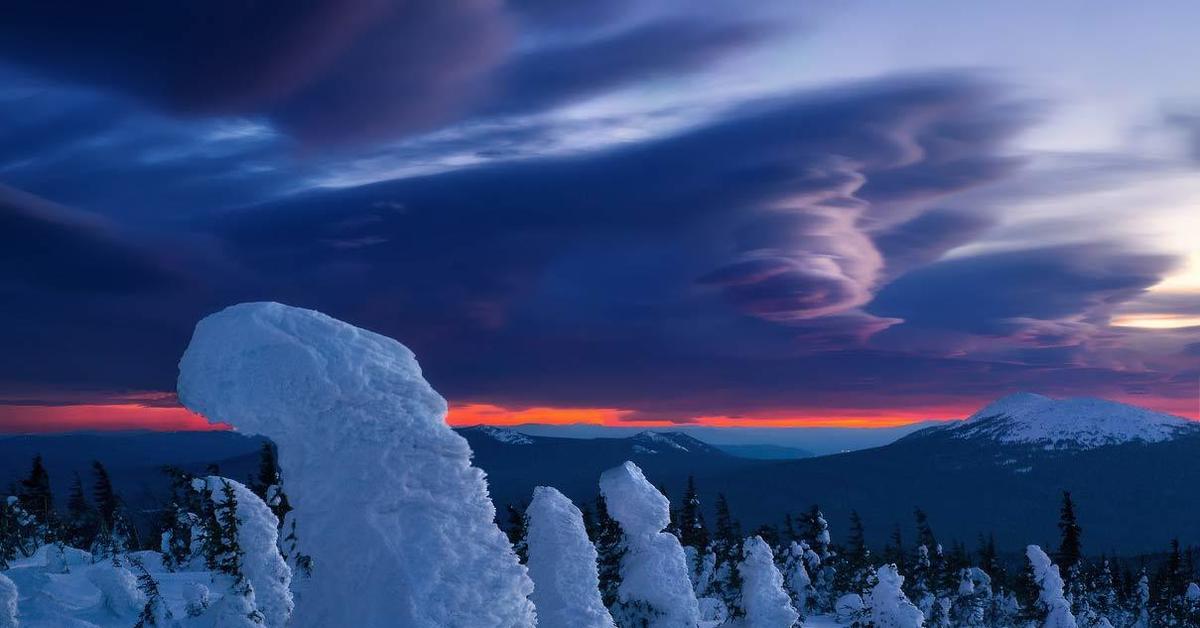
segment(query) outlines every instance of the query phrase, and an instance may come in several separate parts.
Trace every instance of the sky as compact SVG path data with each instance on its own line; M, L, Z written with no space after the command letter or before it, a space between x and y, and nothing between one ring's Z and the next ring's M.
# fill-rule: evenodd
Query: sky
M1194 54L1195 2L844 2L628 0L311 0L279 12L268 3L30 3L7 11L0 38L0 432L213 427L179 407L173 395L177 363L197 319L236 302L270 300L317 310L398 339L415 351L427 378L451 403L451 423L875 427L965 416L996 397L1018 391L1108 398L1200 419L1200 57Z

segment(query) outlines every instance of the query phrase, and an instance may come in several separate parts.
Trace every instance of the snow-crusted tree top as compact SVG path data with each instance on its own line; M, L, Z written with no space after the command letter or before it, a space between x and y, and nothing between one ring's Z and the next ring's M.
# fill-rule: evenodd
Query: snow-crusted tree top
M646 479L641 469L632 462L628 461L604 472L600 478L600 489L605 498L608 512L621 526L627 534L635 535L652 534L662 531L670 523L669 502L665 496Z
M180 364L178 394L183 405L209 418L233 422L240 431L277 435L280 430L305 430L309 439L319 439L326 430L320 421L298 421L295 417L332 415L336 409L347 404L374 406L392 409L375 414L375 423L360 421L364 441L376 439L375 429L390 434L418 431L445 436L448 445L468 449L464 440L452 436L442 421L447 408L445 400L428 385L412 352L395 340L353 326L318 312L267 302L238 304L200 320Z
M1096 398L1071 398L1058 400L1032 393L1018 393L1001 398L978 411L964 422L951 424L946 429L959 438L981 437L1005 443L1033 444L1051 448L1089 448L1136 441L1158 442L1170 439L1184 432L1200 430L1200 425L1177 416L1155 412L1134 406Z

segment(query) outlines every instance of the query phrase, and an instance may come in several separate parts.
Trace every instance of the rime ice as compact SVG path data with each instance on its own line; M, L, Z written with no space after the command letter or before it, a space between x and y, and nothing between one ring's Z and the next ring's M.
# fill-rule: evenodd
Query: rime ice
M297 488L290 501L305 528L306 549L314 558L315 570L295 610L293 624L300 627L481 626L512 627L533 625L532 584L495 521L483 473L471 465L468 443L445 425L446 402L425 382L413 354L399 342L314 312L273 303L248 303L231 307L201 320L180 363L179 398L185 406L213 420L229 422L243 432L267 435L278 444L282 472Z

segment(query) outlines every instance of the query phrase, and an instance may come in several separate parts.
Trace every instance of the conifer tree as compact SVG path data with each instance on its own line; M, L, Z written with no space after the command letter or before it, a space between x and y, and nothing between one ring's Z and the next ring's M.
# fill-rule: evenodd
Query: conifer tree
M866 545L864 528L860 517L856 510L852 510L850 516L850 527L848 540L841 558L841 565L837 572L834 587L835 596L847 593L866 594L870 585L869 580L872 569L870 553Z
M527 539L528 519L524 509L510 504L506 508L508 516L508 522L506 533L521 564L525 564L528 559L528 548Z
M597 538L598 527L596 521L595 516L591 508L585 504L580 509L585 531L590 541L594 544Z
M64 541L69 545L76 548L90 548L96 533L97 522L95 513L86 497L81 477L76 472L67 503L67 511L64 529Z
M55 510L49 475L44 466L41 454L34 456L31 466L30 474L22 480L18 500L22 509L32 517L33 547L54 541L57 537L59 524Z
M1118 609L1118 597L1114 574L1109 561L1102 557L1100 561L1100 566L1092 580L1091 607L1099 616L1106 617L1115 622Z
M828 559L831 554L831 540L828 525L818 505L813 505L803 518L803 523L805 528L804 539L813 550L824 560Z
M904 547L902 533L899 524L895 524L888 542L885 545L881 556L884 564L891 564L896 565L898 572L904 574L908 572L907 565L907 560Z
M16 558L20 548L20 528L16 512L10 505L10 501L15 502L15 498L0 499L0 571L8 570L10 561Z
M694 477L689 475L682 505L679 512L680 536L681 544L686 547L694 547L697 551L697 556L702 556L709 544L709 535L705 523L697 490L695 486Z
M715 560L715 571L712 586L716 597L724 603L731 618L741 617L742 611L740 600L742 585L742 578L737 568L742 560L742 536L740 526L733 518L727 501L724 494L718 494L715 504L716 518L712 543Z
M168 626L173 615L163 599L157 582L149 572L142 561L134 556L129 556L126 560L133 568L137 581L138 588L142 593L146 600L134 628L146 628L152 626Z
M268 505L279 522L279 530L282 531L286 515L292 510L287 496L283 489L283 483L274 444L270 442L264 442L260 450L260 458L257 476L246 486Z
M93 487L93 499L97 516L97 532L93 542L92 551L96 558L111 556L136 547L135 530L125 515L121 501L114 488L106 468L98 461L93 461L94 482Z
M597 537L595 543L597 551L597 564L599 583L603 604L611 609L618 599L618 592L621 582L620 565L626 550L622 541L622 533L619 523L609 515L603 495L598 495L595 501Z
M1041 588L1035 576L1033 565L1027 555L1024 561L1024 565L1014 584L1014 592L1019 605L1017 620L1024 623L1035 622L1039 625L1044 621L1045 617L1044 609L1040 608L1038 602L1041 592Z
M981 533L979 540L978 554L980 567L992 578L992 587L994 592L1005 590L1008 586L1008 573L999 557L995 543L994 535L990 534L985 538Z
M1060 545L1056 556L1056 562L1059 566L1065 580L1069 584L1074 572L1074 568L1080 561L1082 557L1081 535L1082 529L1077 522L1074 505L1069 491L1063 491L1063 497L1058 526L1060 531L1061 537Z
M795 527L795 523L790 513L785 513L783 526L781 530L781 540L783 544L790 546L791 543L800 540Z

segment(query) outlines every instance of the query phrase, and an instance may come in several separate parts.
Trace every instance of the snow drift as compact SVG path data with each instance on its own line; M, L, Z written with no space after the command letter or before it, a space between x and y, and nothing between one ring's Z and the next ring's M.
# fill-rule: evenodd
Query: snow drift
M313 578L296 604L293 624L300 627L353 626L364 628L402 626L533 626L535 619L531 601L532 584L496 523L483 472L470 465L470 446L444 423L446 403L424 379L412 352L396 341L315 312L274 303L250 303L233 306L201 320L180 363L179 398L185 406L213 420L229 422L240 431L268 436L277 443L284 476L297 487L290 500L305 529L306 549L314 558Z
M0 628L15 628L19 625L17 617L19 593L17 588L13 581L0 572Z

